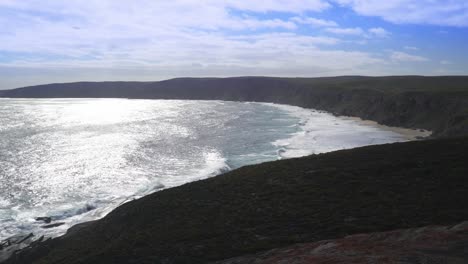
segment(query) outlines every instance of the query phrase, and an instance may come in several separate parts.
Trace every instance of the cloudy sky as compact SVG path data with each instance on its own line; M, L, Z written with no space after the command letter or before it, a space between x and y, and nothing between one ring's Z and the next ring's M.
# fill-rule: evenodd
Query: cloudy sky
M248 75L286 76L384 75L409 74L432 75L468 75L468 1L464 0L206 0L49 0L0 0L0 89L12 88L41 83L80 81L127 80L157 80L185 76L213 76L218 77Z

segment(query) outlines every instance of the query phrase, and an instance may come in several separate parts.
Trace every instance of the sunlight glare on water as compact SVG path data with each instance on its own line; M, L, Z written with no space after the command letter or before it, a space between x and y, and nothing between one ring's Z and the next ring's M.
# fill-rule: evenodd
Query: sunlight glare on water
M72 225L85 221L97 219L124 202L159 190L216 175L224 171L255 163L345 148L406 140L401 135L360 124L354 121L340 119L325 113L293 107L268 104L209 101L95 99L0 99L0 240L12 235L31 232L53 236L62 234ZM65 223L57 228L42 229L43 223L34 219L43 216L51 217L54 223Z
M281 123L263 127L267 131L271 129L276 131L266 136L263 142L252 144L240 137L238 130L244 125L238 121L250 117L253 122L264 118L260 113L271 114L277 111L274 107L247 104L242 107L235 103L162 100L76 99L35 100L31 99L1 99L0 104L1 129L0 148L0 239L17 233L33 231L54 235L62 233L72 224L100 217L122 202L160 189L174 186L213 175L229 168L225 155L236 155L241 145L246 144L261 151L270 152L263 160L274 160L277 154L270 142L292 131L284 131ZM64 226L46 230L39 229L42 224L33 219L42 216L51 216L54 221L64 222ZM232 167L248 164L248 160L232 161ZM296 122L298 118L290 118L291 125ZM225 150L232 143L234 148Z

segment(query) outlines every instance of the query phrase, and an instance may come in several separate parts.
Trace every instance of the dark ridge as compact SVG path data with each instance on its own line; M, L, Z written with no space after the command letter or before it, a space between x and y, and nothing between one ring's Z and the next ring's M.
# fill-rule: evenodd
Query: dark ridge
M468 76L441 76L435 77L413 76L368 77L360 76L342 76L341 77L299 78L249 77L217 78L180 78L157 82L86 82L42 85L9 90L0 92L0 97L33 98L119 98L162 99L189 99L271 102L325 110L338 115L355 116L376 121L382 124L401 127L426 129L434 132L434 136L458 136L468 134Z
M44 242L15 254L7 263L169 263L204 263L286 246L293 244L337 238L356 233L366 233L431 225L452 225L468 219L466 200L468 196L468 137L439 139L365 147L244 167L216 177L155 193L120 206L103 219L73 228L69 235Z

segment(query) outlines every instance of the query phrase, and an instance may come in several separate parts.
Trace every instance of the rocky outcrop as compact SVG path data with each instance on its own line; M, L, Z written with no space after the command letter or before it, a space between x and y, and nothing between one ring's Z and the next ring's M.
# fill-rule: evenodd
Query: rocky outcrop
M258 77L216 78L181 78L158 82L88 82L42 85L11 90L0 93L0 97L18 97L51 98L63 97L76 98L136 98L159 99L192 99L271 102L325 110L340 115L355 116L375 121L387 125L414 128L420 128L433 131L435 136L456 136L468 134L468 77L426 77L416 76L370 77L350 76L348 77L311 78L280 78Z
M460 264L468 263L468 221L452 226L431 226L419 228L397 230L386 232L352 235L340 239L328 240L312 243L300 244L250 255L217 262L212 264L309 264L326 264L357 263L364 264L369 263L391 264L389 263L423 264L443 263Z
M43 237L37 238L35 238L33 234L29 233L30 234L13 236L0 242L0 262L7 260L12 254L30 246L34 246L35 244L40 243L43 239Z

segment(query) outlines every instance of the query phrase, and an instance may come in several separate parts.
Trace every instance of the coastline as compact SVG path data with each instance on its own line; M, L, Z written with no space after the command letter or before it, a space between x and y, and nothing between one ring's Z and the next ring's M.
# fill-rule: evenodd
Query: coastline
M468 86L468 76L389 76L381 77L349 76L304 78L251 77L213 78L180 78L154 82L85 82L48 84L0 91L0 97L17 98L118 98L141 99L175 99L244 101L278 103L322 110L338 116L353 116L375 121L382 125L422 129L433 131L433 137L462 136L468 134Z
M293 134L290 137L273 142L282 152L278 154L282 158L294 158L346 149L350 149L365 146L427 139L433 132L420 129L414 129L383 125L371 120L364 120L358 117L341 116L328 112L315 109L275 103L260 103L281 109L300 119L299 126L301 130Z
M436 139L370 146L248 166L211 178L164 190L124 204L102 219L76 228L65 236L43 242L16 254L7 263L126 263L130 262L207 263L301 243L340 238L352 234L379 232L405 228L413 228L431 225L452 225L468 220L468 213L462 202L468 189L466 158L468 154L468 137L462 138Z
M316 154L371 145L399 142L414 139L401 134L400 130L419 136L420 132L414 130L375 125L375 122L362 120L358 118L335 116L331 113L317 110L288 105L272 103L242 102L249 104L266 105L285 112L289 116L299 119L296 125L298 131L290 134L284 134L282 138L270 143L278 148L278 159L296 158ZM67 218L60 218L53 214L36 212L33 217L44 218L49 218L54 215L53 219L44 224L41 220L32 223L38 225L36 229L27 229L26 225L21 228L28 231L23 233L10 233L10 236L4 236L0 242L4 239L8 240L12 235L20 237L34 234L32 238L27 240L29 244L42 235L47 239L64 235L71 226ZM145 192L135 194L126 198L121 196L119 204L143 197L152 193L187 183L212 177L227 172L225 160L219 163L219 157L207 159L216 163L205 169L194 179L172 186L167 186L155 188L144 188ZM82 223L77 216L86 214L84 218L88 221L99 220L116 207L106 204L96 205L92 202L88 202L77 208L69 208L67 214L74 218L72 226ZM324 147L331 141L338 141L342 143L331 148ZM222 101L199 101L206 102L224 103ZM330 137L334 130L338 130L337 134ZM312 146L306 143L312 141L316 142ZM314 139L324 135L328 135L324 138ZM361 131L368 133L361 136ZM379 137L375 143L375 136ZM274 159L264 161L264 162L273 161ZM388 131L396 133L391 135ZM91 217L87 212L93 213ZM259 163L248 163L247 165ZM76 210L76 214L71 212ZM43 226L48 226L44 230Z
M389 126L380 124L378 122L370 120L364 120L358 117L354 117L342 116L342 118L355 121L360 123L364 125L367 125L390 131L397 133L401 135L408 141L415 140L419 140L431 137L433 133L432 131L421 129L415 129L400 127Z
M410 138L427 135L429 139L400 143L364 147L248 166L208 179L161 191L122 205L103 219L79 228L68 235L41 243L19 253L5 263L61 263L65 260L70 263L124 263L132 261L159 261L167 263L207 263L300 243L340 238L350 234L379 232L405 228L412 228L438 224L446 226L468 220L467 212L462 202L468 191L466 156L468 149L468 117L465 113L468 100L468 87L455 91L431 90L442 81L458 83L459 78L429 78L428 88L423 86L395 89L388 93L378 90L388 84L406 82L406 78L370 78L381 88L356 90L345 88L327 90L316 83L324 80L292 80L283 80L276 78L247 78L198 80L203 84L218 85L224 81L224 92L233 83L241 87L226 94L196 85L203 99L211 99L203 92L210 91L215 100L267 101L325 110L337 116L357 116L347 118L352 121L379 127L383 124L426 129L434 132L407 130L400 128L386 128ZM191 92L179 94L192 79L178 79L165 82L162 88L155 88L148 97L176 97L183 100L194 96ZM362 77L356 77L352 82L334 79L335 83L345 86L361 85ZM253 87L259 87L257 96L247 93ZM174 88L177 92L172 94L163 89ZM263 86L269 86L271 93L267 93ZM311 90L309 84L319 85Z

